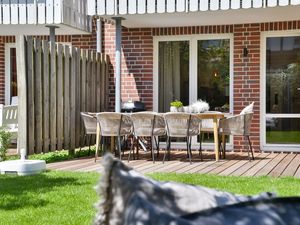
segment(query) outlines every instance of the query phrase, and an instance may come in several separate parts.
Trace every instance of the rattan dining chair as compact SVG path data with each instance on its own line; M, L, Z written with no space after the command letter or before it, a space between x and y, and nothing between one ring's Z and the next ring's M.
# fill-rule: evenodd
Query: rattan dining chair
M97 133L97 122L96 113L85 112L81 112L81 116L84 126L85 134L83 139L84 143L88 135L89 152L90 151L90 147L91 135L96 135ZM81 148L80 149L81 151Z
M201 123L201 119L199 119L196 115L185 113L181 113L171 112L169 113L165 113L164 116L166 124L167 130L167 147L165 150L164 158L163 159L163 163L165 160L166 154L168 151L168 157L170 160L171 137L182 137L186 138L187 151L190 163L192 163L191 141L191 137L199 135Z
M243 136L247 139L249 147L248 148L248 156L249 160L254 160L254 156L252 147L250 139L250 132L251 124L253 116L253 113L244 113L246 114L241 114L221 119L220 118L219 125L219 133L221 134L228 135L232 135ZM253 157L250 157L250 151L251 152L251 156Z
M133 132L134 138L133 143L135 142L139 143L139 139L145 137L150 137L151 139L151 151L153 163L155 162L155 157L153 145L153 142L155 142L157 146L157 154L159 154L159 138L160 136L164 136L166 133L165 126L165 122L163 116L153 112L137 112L130 115L132 121L133 127ZM133 150L134 144L133 145L132 143L128 158L128 162L129 162L132 150ZM137 149L138 147L140 145L137 145ZM138 153L138 148L137 151Z
M105 137L117 137L117 148L119 155L120 161L121 159L121 137L129 136L132 132L132 123L130 117L127 115L122 113L112 112L101 112L103 113L98 113L96 114L97 120L100 126L100 137L101 135L100 143L104 144L103 143ZM98 149L96 149L96 156L97 158L97 153Z

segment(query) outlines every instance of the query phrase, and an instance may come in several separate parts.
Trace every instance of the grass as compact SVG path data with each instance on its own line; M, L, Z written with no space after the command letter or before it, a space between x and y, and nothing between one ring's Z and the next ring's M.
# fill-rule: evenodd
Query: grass
M51 171L40 175L21 177L0 175L0 213L1 217L0 222L1 225L26 224L34 225L59 224L91 224L93 218L95 214L95 210L93 205L97 200L97 195L93 188L97 182L100 174L94 173L81 173L59 172Z
M94 204L99 200L93 188L96 184L99 178L99 173L66 172L50 171L40 175L23 177L0 175L0 225L11 225L15 224L30 225L34 225L73 224L71 225L91 224L95 214ZM288 177L284 178L256 177L252 178L248 177L224 177L212 175L190 174L157 173L148 175L148 176L161 181L174 181L197 185L201 185L222 190L246 195L259 193L265 191L277 192L281 196L291 196L300 195L300 179Z
M257 177L244 177L222 176L213 175L197 174L185 174L167 173L156 173L148 175L156 180L165 181L172 181L191 184L196 185L200 185L225 191L232 192L237 194L250 195L257 194L261 192L276 192L280 196L300 196L300 179L292 177L286 177L274 178L265 176Z

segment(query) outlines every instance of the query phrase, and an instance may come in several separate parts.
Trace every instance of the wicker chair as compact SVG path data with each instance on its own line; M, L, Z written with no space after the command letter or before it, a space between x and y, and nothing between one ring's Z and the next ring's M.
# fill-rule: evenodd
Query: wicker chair
M250 131L253 114L254 113L244 113L246 114L241 114L234 116L229 117L222 119L220 119L219 124L219 132L220 134L229 135L233 135L244 136L244 138L247 138L249 147L248 150L248 156L250 161L250 152L251 150L252 159L254 160L253 150L252 147L250 139Z
M129 136L132 132L132 123L130 117L127 115L122 113L110 112L103 112L101 113L97 113L96 116L100 126L100 131L101 139L100 141L103 145L104 139L104 137L117 137L117 148L119 153L119 157L121 161L121 137ZM98 149L96 149L96 156L97 158L97 153Z
M151 151L153 163L155 162L155 157L153 145L154 140L157 146L157 154L159 154L159 136L164 136L166 133L165 126L165 122L163 116L153 112L137 112L139 113L134 113L131 115L131 119L133 124L133 131L134 137L133 144L136 140L138 144L141 137L150 137L151 139ZM129 153L128 160L129 162L131 154L134 145L132 145ZM137 149L138 147L140 145L137 145ZM156 139L157 136L157 141ZM138 148L137 151L138 153Z
M96 135L97 133L97 124L96 113L85 112L81 112L81 117L84 125L85 135L83 140L85 141L87 136L88 136L89 150L90 152L90 145L91 135Z
M187 150L188 155L190 163L192 163L191 142L191 137L199 135L200 131L201 121L196 115L194 115L186 113L178 113L174 112L176 113L166 113L164 116L166 124L167 130L167 147L164 156L163 161L164 163L165 159L167 151L168 151L168 158L170 159L171 138L174 137L182 137L186 138Z

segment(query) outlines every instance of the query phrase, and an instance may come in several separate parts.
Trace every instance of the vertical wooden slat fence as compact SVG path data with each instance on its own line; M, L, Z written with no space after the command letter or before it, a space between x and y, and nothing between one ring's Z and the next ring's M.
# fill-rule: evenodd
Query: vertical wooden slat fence
M26 38L18 38L18 46L24 46L23 52L19 52L17 58L18 62L22 56L26 55L25 64L26 88L25 86L26 94L26 108L21 108L19 114L27 113L27 119L26 140L20 140L26 143L29 154L65 149L72 150L81 146L85 145L84 139L84 130L80 115L80 111L96 112L105 111L108 107L107 94L108 96L108 73L107 56L99 54L94 51L84 50L66 45L58 44L52 45L48 42L28 37Z

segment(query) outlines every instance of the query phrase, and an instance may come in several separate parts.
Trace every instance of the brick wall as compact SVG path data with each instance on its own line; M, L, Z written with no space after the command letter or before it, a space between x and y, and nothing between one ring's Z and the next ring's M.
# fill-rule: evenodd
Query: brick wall
M232 33L234 36L234 53L233 57L234 63L234 81L234 114L238 113L247 105L253 101L255 102L253 123L251 131L253 135L251 138L254 150L259 152L260 148L260 138L259 136L260 128L260 45L261 31L292 30L300 29L300 21L287 21L283 22L262 23L210 26L178 27L166 28L135 28L133 29L123 28L122 45L123 50L122 55L123 59L122 64L122 100L140 100L145 102L148 110L152 110L153 104L153 36L181 35L202 34L216 34L225 33ZM110 70L110 102L112 109L114 106L114 59L115 31L114 26L105 23L104 34L104 42L103 44L105 52L110 56L111 65ZM247 145L244 145L244 140L240 137L234 137L234 149L238 151L247 149ZM248 50L248 56L244 57L244 49L246 46Z

